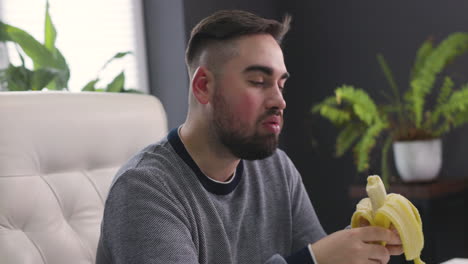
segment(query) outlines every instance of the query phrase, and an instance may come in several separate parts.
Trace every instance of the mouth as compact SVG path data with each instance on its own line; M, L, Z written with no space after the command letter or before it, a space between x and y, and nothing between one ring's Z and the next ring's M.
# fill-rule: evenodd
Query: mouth
M262 126L268 131L275 134L279 134L281 130L282 119L280 116L276 115L272 116L269 116L263 123L262 121Z

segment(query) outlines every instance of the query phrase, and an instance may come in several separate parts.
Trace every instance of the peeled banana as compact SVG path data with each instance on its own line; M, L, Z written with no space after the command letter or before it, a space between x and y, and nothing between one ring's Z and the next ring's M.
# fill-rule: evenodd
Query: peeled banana
M373 226L380 226L388 229L392 224L399 233L403 248L406 260L413 260L415 264L424 264L420 257L421 252L424 245L424 241L421 218L417 209L410 201L401 195L392 193L387 195L384 185L379 176L376 175L367 177L366 191L369 198L362 199L357 205L351 220L351 228L359 227L362 219L366 220Z

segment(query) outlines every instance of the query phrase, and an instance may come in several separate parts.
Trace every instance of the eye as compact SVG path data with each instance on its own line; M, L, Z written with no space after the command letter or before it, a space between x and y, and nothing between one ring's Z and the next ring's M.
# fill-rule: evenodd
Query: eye
M256 81L250 80L249 82L253 85L255 86L262 87L266 84L265 83L264 81Z
M279 84L278 83L278 87L283 94L285 93L285 83L284 82Z

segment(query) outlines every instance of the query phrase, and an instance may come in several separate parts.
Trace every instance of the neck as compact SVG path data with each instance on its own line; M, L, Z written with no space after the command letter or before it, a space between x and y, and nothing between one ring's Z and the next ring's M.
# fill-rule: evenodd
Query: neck
M234 173L236 168L240 161L240 159L232 155L229 150L224 147L221 143L217 141L216 137L212 135L211 131L205 127L201 126L197 126L192 122L186 122L181 127L179 131L179 135L185 147L192 158L204 174L208 177L217 181L224 182L229 180Z

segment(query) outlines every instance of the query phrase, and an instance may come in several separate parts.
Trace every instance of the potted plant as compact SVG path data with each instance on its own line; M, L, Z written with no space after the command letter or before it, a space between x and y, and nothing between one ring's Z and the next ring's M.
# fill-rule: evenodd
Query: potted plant
M312 113L317 113L329 120L340 129L336 142L336 155L341 156L352 148L358 172L362 172L369 168L369 157L379 139L383 139L381 161L383 181L388 185L389 171L387 159L390 148L393 143L396 164L400 175L407 181L422 181L421 175L425 173L429 180L438 174L441 164L441 144L440 137L451 130L468 122L468 84L461 85L457 90L451 76L445 76L440 87L434 88L438 76L448 63L468 50L468 33L453 33L434 47L432 40L427 40L419 47L411 72L409 85L407 91L402 96L391 71L383 56L379 54L377 58L380 66L392 90L392 96L388 102L378 104L362 89L349 85L340 86L335 91L335 95L326 98L312 108ZM438 93L436 104L430 105L426 102L428 97L432 93ZM436 157L421 158L421 155L429 154L432 150ZM419 163L423 163L423 168L411 168ZM406 178L409 176L416 176L416 178ZM433 171L427 171L431 166Z
M8 90L13 91L36 90L41 90L46 87L51 90L61 90L67 88L70 75L70 71L67 63L63 55L55 45L57 34L49 13L49 5L47 1L46 7L44 37L44 43L41 43L25 31L16 27L4 23L0 21L0 42L12 42L18 45L21 49L33 62L33 70L26 67L24 58L21 52L17 49L22 65L16 66L10 63L8 67L0 71L0 82L5 83Z
M0 69L0 85L10 91L38 91L46 89L49 90L67 90L70 76L70 70L65 58L60 51L55 45L57 33L49 12L49 4L47 0L46 5L44 35L44 43L41 43L25 31L14 26L0 22L0 42L12 42L16 44L18 54L21 61L21 65L16 66L10 63L6 69ZM125 74L123 71L114 78L110 83L103 87L97 87L100 80L99 74L105 69L107 65L116 59L119 59L133 53L129 52L119 52L110 59L103 66L95 78L83 86L82 91L121 92L142 93L134 89L125 89ZM33 69L29 69L26 65L23 53L31 59L33 63Z
M120 52L116 54L110 59L105 63L99 71L96 77L90 81L83 87L81 91L109 92L136 93L143 93L135 89L125 89L125 75L124 71L120 72L111 82L104 87L98 87L98 83L100 82L100 73L104 71L109 64L116 59L119 59L131 54L133 53L129 51L125 52Z

